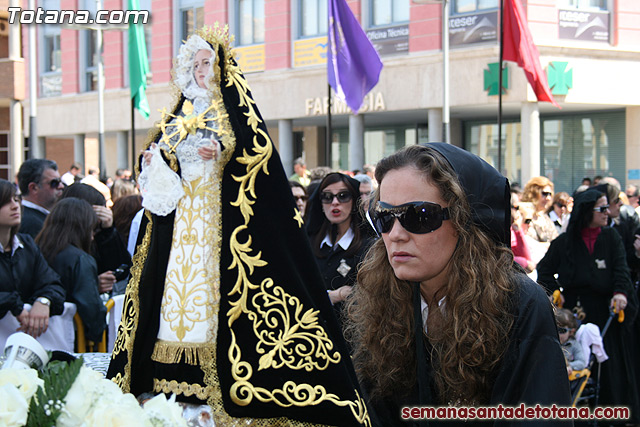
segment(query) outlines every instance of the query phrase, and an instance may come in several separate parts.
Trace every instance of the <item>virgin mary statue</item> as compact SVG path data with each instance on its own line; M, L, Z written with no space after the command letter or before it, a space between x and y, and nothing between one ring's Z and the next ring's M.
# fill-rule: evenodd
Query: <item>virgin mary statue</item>
M291 195L284 170L245 79L235 61L227 30L204 28L187 39L174 62L172 83L175 88L175 103L170 111L164 110L156 132L148 140L138 168L145 210L125 299L123 312L108 374L125 392L176 394L178 401L210 406L216 425L232 426L301 425L372 425L345 346L304 231L302 218Z

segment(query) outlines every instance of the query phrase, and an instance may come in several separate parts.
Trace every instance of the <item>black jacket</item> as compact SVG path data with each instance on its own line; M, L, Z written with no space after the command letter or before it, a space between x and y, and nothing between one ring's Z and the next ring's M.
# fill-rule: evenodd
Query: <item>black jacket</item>
M34 239L41 230L47 215L41 211L25 206L22 212L21 225L19 231L20 233L24 233L29 235Z
M69 245L56 256L52 264L53 269L59 274L67 295L67 301L75 303L77 307L77 311L82 319L85 329L85 335L87 339L96 342L101 340L102 333L106 327L106 308L99 295L96 263L93 257L73 245Z
M636 234L640 234L640 219L634 209L628 205L622 205L620 209L620 214L618 218L613 221L612 228L617 231L622 239L626 254L627 261L630 271L632 280L637 280L640 269L640 258L637 257L635 253L634 243Z
M98 274L108 271L114 271L123 264L130 266L132 265L131 257L116 228L112 226L108 228L103 229L95 235L95 244L92 254L96 261Z
M13 255L9 252L0 252L0 318L4 317L9 310L16 317L22 312L24 303L33 304L37 297L46 297L51 301L50 310L50 315L58 315L63 312L65 297L65 291L60 282L59 276L47 263L40 250L31 237L26 234L17 234L23 247L17 249Z
M515 278L516 282L511 311L514 317L514 321L509 337L507 349L495 373L490 399L484 406L495 406L499 405L515 407L522 403L533 408L536 404L545 405L570 406L570 397L569 384L563 355L558 338L552 307L543 289L523 274L516 273ZM408 406L428 406L435 407L443 405L436 398L431 371L432 367L429 352L425 349L423 360L427 362L421 375L419 366L416 376L416 386L406 397L399 396L379 402L373 402L372 407L379 420L380 425L412 427L418 425L426 425L425 421L406 421L401 418L401 408ZM430 420L428 425L465 426L476 424L479 420L470 420L444 421ZM509 425L522 425L522 420L491 420L482 424ZM548 420L543 425L570 425L571 421ZM539 425L543 420L536 420L531 425Z
M586 246L583 241L572 241L571 236L568 232L562 234L552 242L548 251L538 265L538 281L546 286L550 291L562 286L565 300L564 307L571 309L579 303L584 310L586 317L583 323L594 323L602 329L609 317L609 309L610 301L616 291L627 295L628 303L623 324L613 320L603 339L604 347L610 359L601 365L600 405L627 406L631 411L631 422L635 424L640 417L640 399L635 391L637 386L637 364L631 339L631 331L638 308L638 301L630 281L624 248L619 234L610 227L603 227L595 242L593 254L589 254ZM554 273L558 273L558 281L554 280Z

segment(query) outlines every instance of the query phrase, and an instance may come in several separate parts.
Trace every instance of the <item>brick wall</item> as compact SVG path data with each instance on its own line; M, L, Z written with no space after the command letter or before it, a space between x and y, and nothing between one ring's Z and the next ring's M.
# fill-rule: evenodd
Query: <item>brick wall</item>
M265 2L265 66L267 70L289 68L291 64L291 2L288 0L273 0Z

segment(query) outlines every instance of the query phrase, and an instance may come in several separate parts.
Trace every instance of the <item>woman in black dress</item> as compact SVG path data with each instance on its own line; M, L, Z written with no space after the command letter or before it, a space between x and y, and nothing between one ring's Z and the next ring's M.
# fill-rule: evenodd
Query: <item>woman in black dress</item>
M627 405L631 410L632 419L638 416L640 407L637 394L632 392L636 386L636 373L632 363L631 346L623 337L626 333L624 328L630 328L637 306L629 274L624 247L618 233L612 227L607 227L609 207L606 195L594 189L577 194L567 231L552 242L548 252L538 265L538 281L550 292L563 287L564 306L571 309L579 305L584 309L586 316L585 322L593 323L602 329L610 314L610 309L614 308L626 310L626 321L621 324L614 320L604 337L604 347L610 358L602 364L600 402L604 405Z
M342 173L331 173L324 178L310 199L308 207L308 226L307 231L330 299L340 319L342 303L349 296L356 281L358 266L370 244L368 237L362 228L362 217L358 209L360 197L359 188L360 182Z

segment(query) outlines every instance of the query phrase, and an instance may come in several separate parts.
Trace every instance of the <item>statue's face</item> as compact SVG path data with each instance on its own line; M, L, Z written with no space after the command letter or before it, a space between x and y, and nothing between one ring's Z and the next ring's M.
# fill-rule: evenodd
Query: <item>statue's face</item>
M202 88L207 88L207 81L211 71L211 52L205 49L200 49L196 54L194 60L194 78L198 86Z

